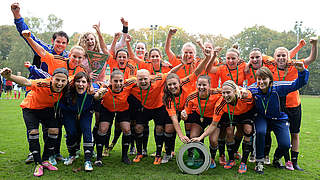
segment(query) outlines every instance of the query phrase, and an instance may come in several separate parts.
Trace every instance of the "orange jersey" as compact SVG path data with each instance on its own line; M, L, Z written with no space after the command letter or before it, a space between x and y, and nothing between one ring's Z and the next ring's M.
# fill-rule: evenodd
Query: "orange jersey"
M237 68L232 70L229 69L226 64L219 66L218 65L218 70L215 74L221 79L221 86L225 81L229 80L233 80L237 85L242 86L245 79L245 75L244 71L245 67L245 63L244 62L240 62L240 64L238 64Z
M54 107L54 104L61 98L62 94L63 93L56 93L52 92L51 87L51 82L50 82L52 78L46 78L48 79L44 79L30 80L32 84L29 88L31 90L27 95L20 105L20 107L24 108L35 109L42 109L50 107Z
M187 64L182 67L178 70L176 74L178 75L180 79L181 79L188 76L189 75L193 72L194 72L194 71L199 63L199 59L195 59L191 64ZM177 66L177 65L181 64L181 63L180 59L175 56L173 58L169 59L169 61L173 67Z
M181 112L184 109L186 100L189 94L194 91L192 88L193 85L192 84L197 78L197 77L193 72L192 74L188 76L182 80L180 85L181 87L179 96L174 98L174 100L169 100L169 106L166 107L166 109L170 117L171 116L176 115L176 112L179 111Z
M244 99L239 99L237 100L237 104L234 106L230 104L229 103L229 107L230 115L240 115L249 111L254 107L254 101L251 92L247 90L248 94L248 97ZM221 96L219 100L217 102L214 108L213 121L215 122L219 122L221 118L224 113L228 113L228 107L226 102L222 96Z
M194 111L200 115L203 113L203 117L211 118L213 115L213 110L217 101L218 101L221 96L221 90L219 89L210 89L210 95L208 99L200 99L200 105L202 113L200 113L198 91L196 91L188 95L185 105L185 109L187 114L191 114L193 110ZM207 100L207 104L206 102Z
M251 65L250 68L250 73L245 75L245 79L248 81L247 85L249 86L254 83L256 82L256 78L255 76L257 69L253 69ZM262 59L263 64L261 65L267 67L272 71L273 67L275 62L273 57L267 56L263 56Z
M58 55L53 55L47 52L46 51L46 55L45 56L41 58L41 62L45 62L48 66L48 73L52 76L55 69L64 67L64 68L68 69L68 67L67 63L69 59Z
M66 68L69 72L69 76L73 76L77 74L79 72L86 72L84 68L80 66L76 66L74 69L70 69L68 65L68 63L69 59L58 55L53 55L47 52L45 56L42 59L41 57L41 61L46 63L48 66L48 73L51 75L53 75L54 70L58 68Z
M127 99L130 94L131 88L135 85L136 81L136 78L132 78L125 80L124 86L122 91L118 93L116 93L112 92L111 87L108 87L108 90L104 96L103 96L101 104L107 109L111 112L121 112L125 111L129 109L129 105L127 101Z
M157 72L154 68L151 62L142 62L140 63L139 64L139 69L147 69L150 73L151 75L155 75L161 73L168 73L171 69L171 67L165 66L160 65L160 68Z
M298 78L298 71L294 66L293 62L292 61L288 61L287 66L287 73L283 70L278 70L276 64L272 70L273 74L274 81L293 81ZM299 92L298 90L288 94L286 97L286 107L292 108L290 107L296 107L300 105L301 103L301 101L299 96ZM309 66L305 66L306 69ZM303 61L305 60L301 60L299 61Z
M108 61L107 59L107 64L109 64L110 70L110 74L112 73L114 68L118 68L120 70L124 73L124 79L127 79L132 77L136 75L136 71L137 69L135 65L133 65L128 61L125 67L125 69L120 69L117 61L110 55Z
M148 89L144 90L140 89L137 85L133 86L131 93L133 95L140 101L143 106L144 107L148 109L155 109L160 107L163 105L162 98L163 94L163 90L165 83L167 75L168 74L157 74L152 80L151 78L151 83L149 91L150 92L148 94Z

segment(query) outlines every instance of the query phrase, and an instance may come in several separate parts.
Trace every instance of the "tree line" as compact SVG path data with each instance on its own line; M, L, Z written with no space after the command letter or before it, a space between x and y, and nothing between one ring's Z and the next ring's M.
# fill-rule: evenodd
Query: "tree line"
M289 31L278 32L263 26L256 25L245 29L241 32L229 38L223 37L222 35L204 34L192 34L187 32L182 28L176 27L178 30L172 40L172 51L176 54L181 54L181 49L183 44L190 41L195 43L199 38L204 42L208 41L213 43L216 46L223 47L223 51L220 54L220 58L224 59L225 51L234 44L238 44L241 53L240 55L243 60L248 61L251 49L256 48L260 48L265 55L273 56L274 50L278 47L282 46L290 49L297 45L297 38L295 26ZM24 68L24 61L33 61L33 54L31 50L21 37L19 35L14 25L0 25L0 68L7 66L12 68L14 73L20 71L23 75L27 76L28 72L26 68ZM43 19L36 17L26 17L25 20L30 29L37 37L50 45L52 33L63 29L63 20L52 14L50 14L45 21ZM311 73L309 82L307 86L301 90L301 94L312 95L320 95L320 78L320 64L319 57L317 57L316 61L312 64L308 68ZM153 31L149 28L134 29L130 27L129 33L133 38L132 45L139 41L144 42L149 49L152 48L153 40ZM162 51L163 59L167 59L164 49L165 42L170 26L159 26L154 32L154 47L158 48ZM307 42L306 46L299 51L298 58L299 59L308 57L312 46L308 42L310 37L316 36L315 31L309 28L302 28L300 31L300 39L305 39ZM70 37L68 48L71 48L72 46L77 44L81 33L74 32ZM106 44L111 44L113 37L113 35L103 33ZM203 57L200 47L197 46L197 55Z

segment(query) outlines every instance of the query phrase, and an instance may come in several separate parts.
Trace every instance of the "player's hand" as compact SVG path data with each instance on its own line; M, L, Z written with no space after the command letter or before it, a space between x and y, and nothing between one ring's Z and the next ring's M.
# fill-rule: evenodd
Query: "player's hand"
M129 21L125 20L122 16L120 20L123 26L128 27L128 22Z
M309 44L316 45L317 45L318 38L316 37L311 37L309 42L311 43Z
M93 27L99 34L100 32L100 22L99 20L98 24L94 24Z
M299 42L299 46L303 47L304 46L306 45L306 41L303 39L302 38Z
M305 67L303 62L301 61L295 61L294 64L295 68L300 72L304 71Z
M6 68L1 69L0 71L1 77L2 75L5 79L9 79L10 78L12 74L12 70L11 69L6 67Z
M174 35L177 31L177 29L172 27L169 29L169 35Z
M126 42L130 43L132 40L132 38L129 34L127 35L125 41L126 39Z
M17 3L13 3L11 6L11 10L14 15L20 15L20 7L19 3L15 2Z
M31 37L31 33L30 30L23 30L22 32L22 36L25 38L30 38Z
M201 138L199 137L194 137L196 138L193 138L192 137L191 142L200 142L201 140Z
M117 32L116 34L115 32L114 39L118 40L121 36L123 34L121 32Z
M28 68L33 65L29 62L31 61L27 61L25 62L24 63L24 67Z
M179 136L180 140L184 143L188 143L192 141L186 136L182 135L183 136Z
M181 115L181 119L185 121L188 119L188 115L185 110L182 110Z

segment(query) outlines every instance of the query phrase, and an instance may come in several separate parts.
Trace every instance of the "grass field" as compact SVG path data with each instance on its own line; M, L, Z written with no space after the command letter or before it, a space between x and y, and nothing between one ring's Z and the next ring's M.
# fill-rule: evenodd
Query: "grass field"
M152 165L153 158L149 157L143 159L142 162L129 166L120 162L121 152L121 138L109 157L105 157L103 161L104 165L102 168L94 167L94 171L90 173L86 173L83 169L83 154L75 163L70 166L66 166L59 162L58 165L59 171L55 172L45 171L42 178L49 179L136 179L320 179L320 118L319 114L320 110L320 97L314 97L306 96L302 98L303 118L300 139L301 140L300 147L299 161L300 167L305 168L304 172L281 170L266 166L265 175L258 175L253 170L254 166L253 162L248 164L248 173L241 175L237 173L239 162L237 162L237 166L230 170L226 170L219 166L215 169L210 169L200 175L189 175L181 173L174 160L159 166ZM0 179L24 179L33 178L34 164L25 165L24 161L28 153L28 144L26 140L26 130L19 105L22 100L12 100L0 99L0 151L5 152L4 154L0 154ZM149 154L155 150L153 133L150 133L149 148L148 147ZM61 150L63 157L68 155L64 140L63 138ZM274 139L271 154L273 154L277 142ZM176 152L180 146L181 143L178 139L176 142ZM82 167L81 171L75 173L73 170ZM150 124L152 129L154 124Z

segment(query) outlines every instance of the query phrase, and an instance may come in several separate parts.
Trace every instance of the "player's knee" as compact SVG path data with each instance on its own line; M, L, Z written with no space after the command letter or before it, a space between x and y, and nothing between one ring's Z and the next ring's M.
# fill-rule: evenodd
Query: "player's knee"
M49 134L56 134L56 136L59 132L59 129L57 128L49 128L48 131Z

